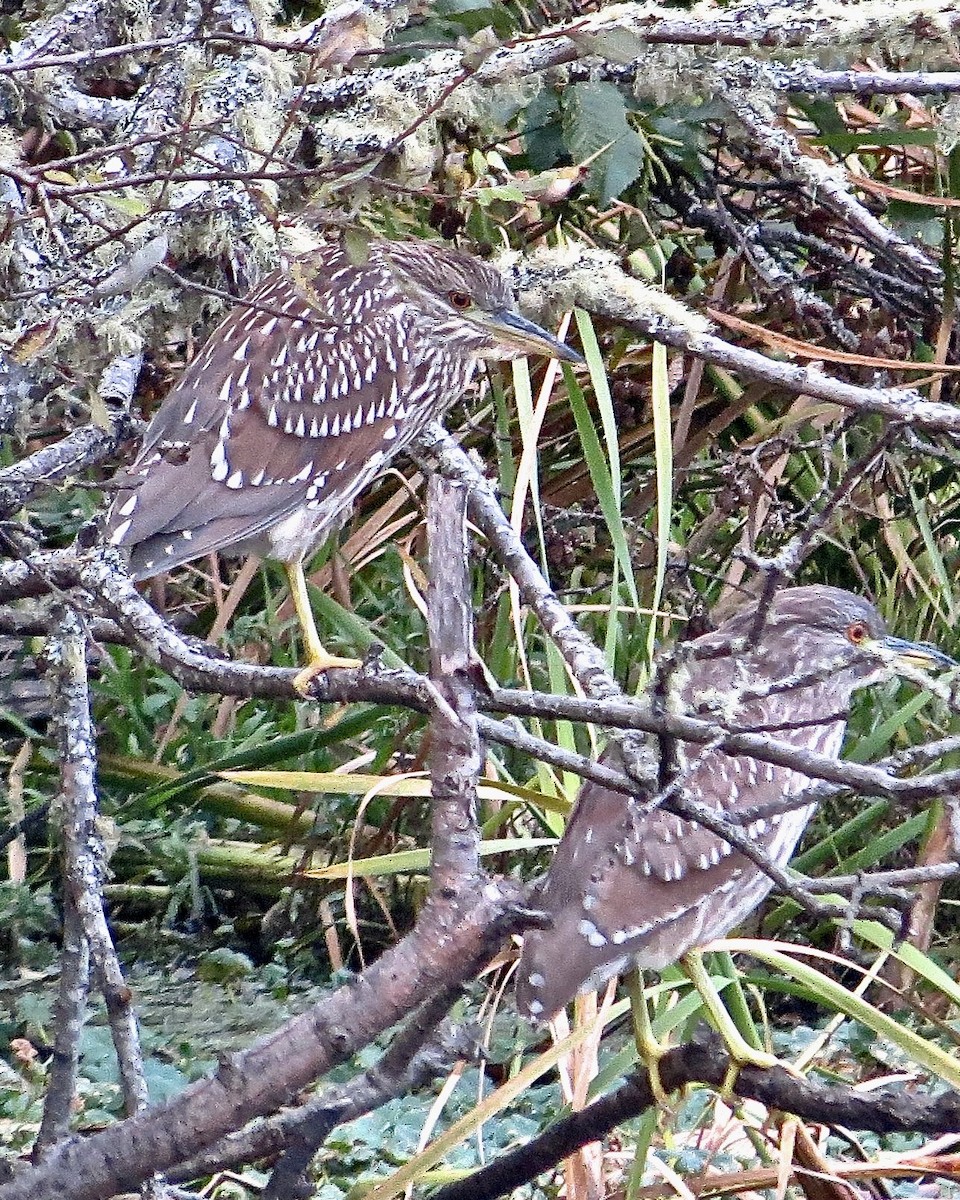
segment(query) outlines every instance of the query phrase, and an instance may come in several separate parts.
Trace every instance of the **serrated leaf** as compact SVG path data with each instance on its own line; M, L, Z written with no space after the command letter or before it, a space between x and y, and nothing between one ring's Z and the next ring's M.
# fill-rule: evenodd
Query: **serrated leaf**
M527 165L533 172L541 172L554 168L563 158L567 151L561 128L559 99L555 91L544 89L526 107L523 114L523 138L526 149Z
M639 177L643 169L646 151L644 141L628 122L626 103L620 91L612 84L598 82L573 85L568 91L564 103L564 137L571 155L576 162L584 162L602 150L588 167L588 189L603 205L618 196Z

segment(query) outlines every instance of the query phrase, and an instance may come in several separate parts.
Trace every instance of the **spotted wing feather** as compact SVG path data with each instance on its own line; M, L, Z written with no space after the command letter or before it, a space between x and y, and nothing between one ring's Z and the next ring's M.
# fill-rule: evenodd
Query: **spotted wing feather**
M352 263L339 247L327 247L311 258L309 270L272 273L248 301L231 311L173 390L150 425L138 458L121 479L134 485L117 496L107 522L108 540L131 548L131 574L144 578L213 550L234 546L287 559L306 554L359 492L418 431L435 410L423 411L422 399L447 392L452 400L467 384L471 368L464 362L456 379L436 380L432 363L401 296L392 290L389 267L376 254L365 264Z
M633 966L659 971L689 950L728 933L754 910L773 886L769 876L715 833L658 808L649 809L650 796L627 797L587 780L535 905L551 914L551 928L526 934L517 976L517 1004L521 1012L540 1021L551 1016L578 994ZM788 769L707 749L679 762L684 787L699 798L713 797L713 807L736 800L739 785L749 789L760 775L778 797L798 794L810 779ZM788 861L813 809L811 805L754 822L743 831L779 865ZM778 737L830 754L838 753L846 723L841 718L818 728L814 746L807 730L781 730ZM613 741L602 756L604 764L623 770L621 747Z

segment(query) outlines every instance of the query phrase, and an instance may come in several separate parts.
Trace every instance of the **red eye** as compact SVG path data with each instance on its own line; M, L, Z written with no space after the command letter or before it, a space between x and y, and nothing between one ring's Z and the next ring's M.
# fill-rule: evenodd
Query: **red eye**
M854 646L858 646L867 640L869 633L866 625L863 622L857 621L850 624L845 632L848 639Z
M448 298L452 306L459 311L463 311L471 307L472 303L472 298L468 293L454 290L448 293Z

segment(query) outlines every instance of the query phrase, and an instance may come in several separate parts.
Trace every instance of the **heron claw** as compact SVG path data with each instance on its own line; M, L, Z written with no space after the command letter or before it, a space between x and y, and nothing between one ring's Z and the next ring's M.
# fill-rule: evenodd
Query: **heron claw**
M724 1038L730 1059L720 1090L720 1098L727 1104L734 1098L734 1088L740 1072L745 1067L755 1067L766 1070L778 1067L790 1070L789 1064L784 1063L771 1053L755 1049L744 1041L740 1044L732 1045Z
M293 682L294 689L305 699L312 699L312 685L316 677L331 670L346 669L359 669L364 664L359 660L339 657L325 654L312 658L311 662L296 675Z

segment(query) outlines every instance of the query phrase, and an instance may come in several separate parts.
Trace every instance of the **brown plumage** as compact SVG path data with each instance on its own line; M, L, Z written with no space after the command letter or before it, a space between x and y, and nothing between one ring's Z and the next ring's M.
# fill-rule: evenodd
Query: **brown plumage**
M712 832L657 808L647 812L652 795L628 797L587 781L534 904L552 917L552 928L526 933L517 975L517 1007L530 1018L547 1020L579 992L595 988L613 975L634 966L658 970L742 923L773 885L762 870ZM774 739L835 758L840 754L852 692L890 675L901 665L941 667L952 661L934 649L887 636L877 611L866 601L840 589L813 586L787 589L777 594L762 621L754 604L711 633L680 646L659 678L665 710L718 721L730 730L767 733ZM670 770L690 796L722 813L800 794L812 781L795 770L678 741L669 748ZM807 805L753 822L743 831L780 866L787 864L815 806ZM622 768L620 747L612 742L602 760Z
M580 356L519 314L507 282L493 266L461 252L430 243L374 241L356 252L338 244L325 246L273 273L219 325L155 414L134 464L117 478L124 485L107 515L106 540L129 550L131 575L142 579L218 549L271 557L285 563L312 662L317 669L351 663L326 656L315 633L302 572L302 560L315 548L354 499L422 429L462 395L482 359L512 359L533 352L581 362Z
M285 270L273 271L247 299L231 311L181 377L153 419L134 464L117 478L133 485L118 495L108 518L107 540L130 549L130 573L142 579L212 551L229 547L290 561L309 553L351 501L419 431L463 393L481 359L518 357L529 349L579 359L546 332L519 317L508 284L491 265L459 252L427 243L372 242L361 262L339 245L326 245Z

